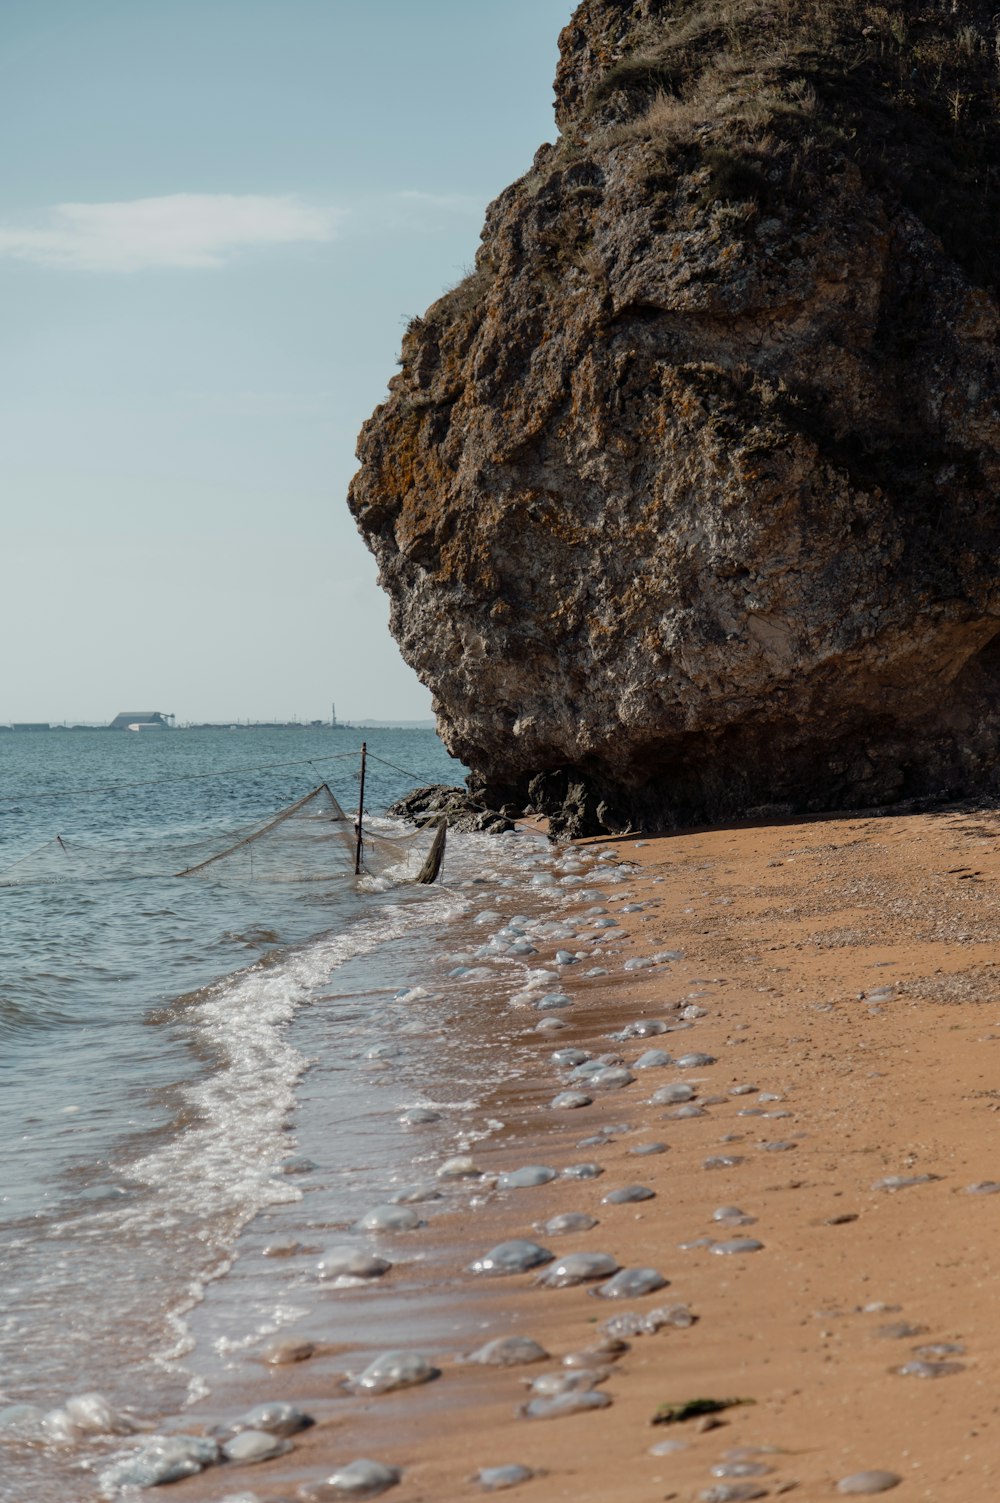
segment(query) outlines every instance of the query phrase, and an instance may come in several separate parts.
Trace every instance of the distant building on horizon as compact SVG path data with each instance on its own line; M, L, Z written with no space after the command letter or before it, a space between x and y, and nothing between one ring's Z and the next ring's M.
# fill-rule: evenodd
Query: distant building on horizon
M171 729L176 716L157 711L119 712L110 724L109 729L114 730L147 729Z

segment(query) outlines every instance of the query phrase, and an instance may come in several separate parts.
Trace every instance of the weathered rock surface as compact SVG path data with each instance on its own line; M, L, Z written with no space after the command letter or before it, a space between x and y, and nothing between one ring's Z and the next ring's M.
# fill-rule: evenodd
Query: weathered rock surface
M447 820L449 828L467 832L505 833L515 828L512 820L473 796L466 789L438 784L416 788L392 805L387 812L390 816L410 820L419 826L434 825L443 817Z
M529 802L570 832L750 814L760 807L839 808L1000 787L1000 386L997 348L1000 191L993 0L865 6L854 0L585 0L563 33L556 87L560 139L489 207L475 272L410 325L389 397L364 427L350 503L392 601L392 627L406 658L433 690L443 740L474 772L473 790L493 806Z

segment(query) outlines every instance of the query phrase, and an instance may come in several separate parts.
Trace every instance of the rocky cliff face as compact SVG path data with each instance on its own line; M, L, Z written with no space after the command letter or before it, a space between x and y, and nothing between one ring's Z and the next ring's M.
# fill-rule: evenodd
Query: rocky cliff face
M715 819L775 805L814 810L1000 786L1000 463L998 38L990 3L875 5L853 0L585 0L563 34L556 86L559 141L489 207L475 272L410 325L389 397L364 427L350 506L377 559L402 653L434 691L441 735L494 803L530 801L572 832Z

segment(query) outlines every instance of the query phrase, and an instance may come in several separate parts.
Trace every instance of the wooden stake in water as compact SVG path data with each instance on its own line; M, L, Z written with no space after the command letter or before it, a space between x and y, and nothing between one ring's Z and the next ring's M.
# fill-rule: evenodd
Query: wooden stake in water
M357 837L356 848L355 875L360 875L361 869L363 845L362 824L364 801L366 761L366 742L362 742L361 750L360 783L359 802L356 829Z

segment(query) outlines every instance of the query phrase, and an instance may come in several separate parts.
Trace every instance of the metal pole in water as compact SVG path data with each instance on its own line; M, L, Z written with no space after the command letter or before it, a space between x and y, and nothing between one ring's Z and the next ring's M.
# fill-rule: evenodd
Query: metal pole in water
M362 742L361 750L360 783L359 801L356 828L357 835L355 869L355 875L360 875L361 868L363 844L362 825L365 784L366 758L366 742Z

